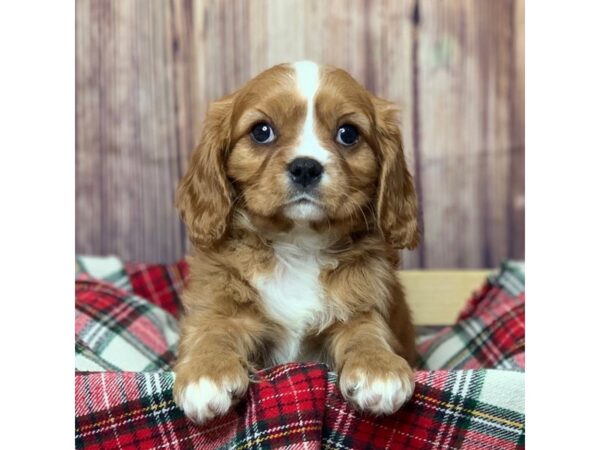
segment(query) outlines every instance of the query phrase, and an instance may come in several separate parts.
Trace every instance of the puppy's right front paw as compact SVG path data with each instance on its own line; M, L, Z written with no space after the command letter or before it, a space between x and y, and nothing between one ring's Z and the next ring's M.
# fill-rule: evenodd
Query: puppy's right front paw
M246 392L248 385L248 377L239 377L235 380L226 379L216 380L206 376L202 376L195 382L191 382L184 386L177 386L177 381L176 383L174 399L176 403L184 412L187 417L197 424L201 424L217 416L223 415L227 413L232 405L236 403Z

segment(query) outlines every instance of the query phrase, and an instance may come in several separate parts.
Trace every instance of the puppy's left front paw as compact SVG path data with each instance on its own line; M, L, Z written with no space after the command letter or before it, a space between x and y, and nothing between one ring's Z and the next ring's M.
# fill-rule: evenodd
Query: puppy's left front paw
M395 354L390 354L380 358L367 357L350 359L344 366L341 372L339 384L341 392L345 399L353 404L360 410L364 410L377 415L394 413L407 401L411 398L414 391L414 377L413 372L406 360Z

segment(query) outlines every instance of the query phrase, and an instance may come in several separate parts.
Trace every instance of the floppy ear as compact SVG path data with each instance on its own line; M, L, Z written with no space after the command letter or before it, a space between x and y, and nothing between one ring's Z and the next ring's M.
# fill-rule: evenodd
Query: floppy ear
M226 176L225 166L226 156L230 142L230 126L233 96L228 96L210 105L205 121L204 126L199 144L193 153L187 172L179 183L176 194L175 205L183 221L187 227L189 240L196 246L201 247L209 247L222 238L225 233L232 204L232 188Z
M395 248L403 248L414 249L419 243L420 235L418 227L418 204L412 177L407 168L403 148L402 137L397 118L398 109L393 103L373 96L373 101L375 108L378 146L380 151L380 174L376 202L377 224L385 240Z

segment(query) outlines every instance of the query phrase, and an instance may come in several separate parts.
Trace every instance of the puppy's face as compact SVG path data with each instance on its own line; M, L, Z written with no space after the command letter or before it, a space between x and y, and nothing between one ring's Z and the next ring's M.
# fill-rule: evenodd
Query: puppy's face
M312 62L301 62L295 64L275 67L256 77L237 93L233 102L231 149L226 164L226 172L248 211L264 218L278 218L282 216L293 221L328 222L361 216L373 201L377 183L378 163L373 135L375 128L374 107L367 92L345 72L335 69L321 69Z
M343 70L304 61L299 63L278 65L262 73L233 94L214 103L209 110L200 144L194 153L187 173L180 183L177 194L177 205L187 226L192 242L199 246L210 246L224 236L233 211L239 208L263 223L290 225L299 222L308 223L318 230L320 224L351 224L368 229L374 223L384 239L396 247L414 247L418 241L416 220L417 204L411 177L406 168L402 147L402 141L392 104L370 94Z

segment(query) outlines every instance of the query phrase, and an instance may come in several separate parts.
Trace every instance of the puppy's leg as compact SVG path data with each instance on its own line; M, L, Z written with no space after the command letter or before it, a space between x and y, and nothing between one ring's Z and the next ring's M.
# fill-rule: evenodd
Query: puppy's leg
M265 326L255 315L239 313L231 317L221 315L196 312L188 314L182 322L178 359L175 368L174 398L177 405L184 410L187 417L199 424L220 415L226 414L234 403L245 394L248 386L249 359L259 346Z
M330 330L329 341L329 348L339 376L339 386L344 397L358 408L376 414L390 414L396 411L411 397L414 390L414 377L412 369L406 359L397 353L404 354L403 350L383 318L376 311L360 314L348 321L334 325Z

